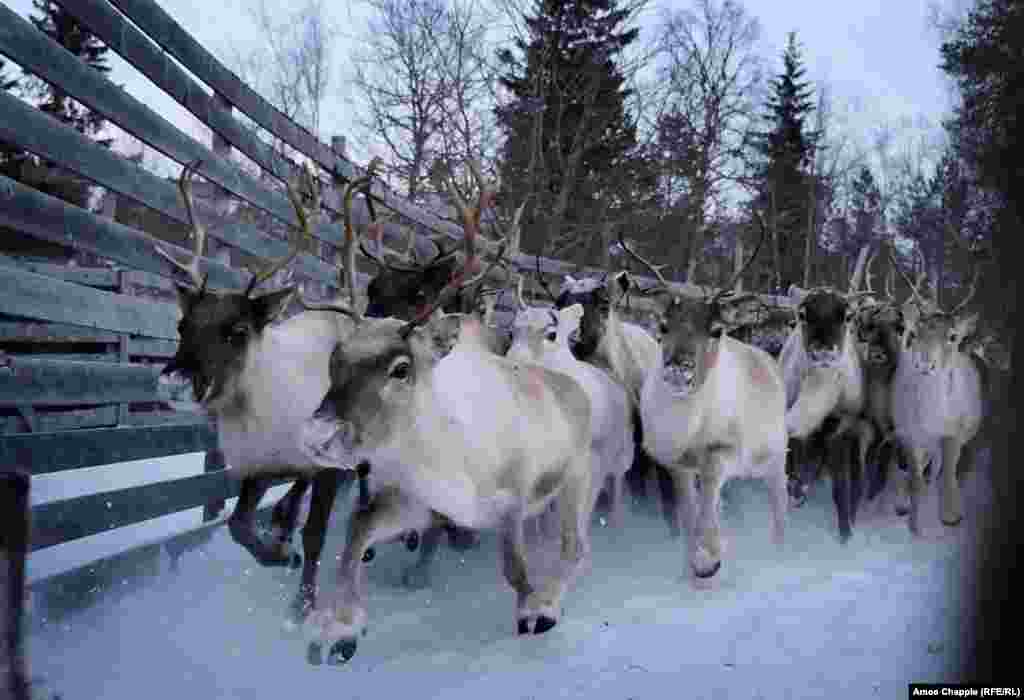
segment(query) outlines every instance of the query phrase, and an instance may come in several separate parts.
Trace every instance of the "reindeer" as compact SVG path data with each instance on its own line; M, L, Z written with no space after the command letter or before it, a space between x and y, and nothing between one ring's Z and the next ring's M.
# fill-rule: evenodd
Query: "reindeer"
M354 320L357 330L331 355L331 387L308 423L303 444L312 459L324 465L344 463L352 454L373 461L375 482L382 484L371 509L355 513L337 573L339 582L329 602L310 616L310 656L321 654L322 644L330 643L329 662L345 662L355 654L358 635L366 629L361 555L375 542L412 527L427 527L432 511L466 527L501 529L505 577L516 592L518 633L544 633L558 624L561 600L590 548L586 524L591 487L590 406L585 390L567 375L531 364L520 363L488 353L479 337L480 322L463 318L458 343L451 353L439 360L430 339L433 310L480 263L476 251L480 212L487 200L484 191L475 210L460 203L466 260L438 299L411 321L367 318L341 302L334 307ZM557 496L560 510L562 570L543 586L535 587L527 575L523 533L523 519L538 514Z
M457 251L445 251L437 238L432 238L439 250L435 258L424 265L408 265L412 244L401 258L403 262L397 265L371 253L360 243L363 254L375 261L381 274L372 280L367 289L368 305L365 315L369 318L392 317L407 321L423 313L428 299L438 295L451 280L457 263ZM452 298L443 303L437 313L448 312L429 326L435 348L441 357L447 355L456 346L463 316L475 315L482 324L479 335L487 351L504 356L509 344L500 331L491 325L495 300L494 293L482 290L483 282L494 267L503 265L508 249L517 250L520 222L526 201L515 211L510 228L500 230L500 240L491 242L494 261L477 277L454 288ZM402 581L408 588L418 589L428 586L431 578L431 568L443 533L447 533L451 547L462 550L475 546L480 541L476 532L460 527L437 513L421 536L415 529L402 536L410 550L420 549L417 561L403 572ZM466 206L457 190L438 172L434 172L434 181L439 190L446 189L459 206ZM470 161L469 168L480 189L486 190L478 163ZM373 549L369 548L365 556L367 561L373 558Z
M640 413L640 397L645 377L660 364L660 349L656 340L639 325L624 321L616 308L630 284L627 273L620 273L611 279L577 279L567 275L558 296L554 296L540 277L538 258L538 276L541 286L554 303L556 309L563 309L578 303L585 310L571 350L576 359L592 364L609 372L626 389L632 403L635 452L631 468L626 477L635 498L643 499L646 491L645 482L652 472L657 476L663 514L673 538L681 535L681 528L677 518L678 510L671 476L664 466L656 463L643 449L643 425Z
M719 518L720 495L723 484L734 477L765 478L772 492L773 538L778 545L783 541L787 506L786 470L785 390L777 364L767 352L731 338L726 332L735 325L734 305L747 303L754 295L733 294L731 289L696 299L675 292L658 268L630 249L620 237L622 249L653 273L658 282L639 295L662 297L661 346L664 364L647 375L641 395L645 450L671 471L678 503L689 509L684 520L689 537L691 566L697 578L710 578L720 570L723 555ZM737 271L736 280L756 256L764 239L764 235L746 264ZM696 475L700 478L700 505L696 500Z
M218 438L231 473L241 479L240 495L229 521L230 535L264 566L298 565L300 557L289 550L302 496L313 482L312 508L302 533L304 556L301 587L289 607L291 620L300 620L314 602L315 581L329 516L339 489L351 487L354 472L349 469L320 469L299 448L299 429L329 385L328 360L331 350L356 328L350 319L330 312L305 312L274 325L296 293L294 285L254 297L254 289L290 263L298 253L302 237L296 237L288 254L255 273L244 291L210 291L199 268L207 233L195 216L191 192L191 177L200 164L199 160L184 167L178 184L194 235L194 253L188 265L177 260L168 250L156 243L156 252L186 273L193 286L177 285L178 299L182 316L178 328L181 339L175 357L162 369L162 381L178 375L190 380L199 405L217 418ZM273 541L268 545L256 532L254 517L257 506L275 478L295 478L293 486L272 510ZM290 182L286 190L305 235L310 235L306 207ZM370 184L368 176L352 182L345 193L346 225L353 192ZM359 493L366 504L365 463L357 471L364 479ZM312 187L312 176L304 170L308 186ZM312 192L318 209L319 197Z
M872 302L873 292L860 291L868 249L866 245L861 251L847 294L827 286L806 290L791 286L790 295L797 308L796 326L785 343L779 359L786 387L786 428L790 438L807 444L816 460L810 460L804 450L794 450L795 473L793 488L796 504L801 503L809 484L815 479L823 461L827 462L832 475L833 498L837 511L840 542L846 543L851 536L862 491L862 466L857 457L859 446L863 443L865 396L864 369L857 343L857 314L864 305Z
M565 373L574 379L584 388L590 400L592 437L591 449L595 457L593 483L594 488L592 510L603 487L609 493L609 514L613 527L621 526L620 511L622 496L622 481L633 460L634 452L631 405L626 390L605 371L593 365L576 360L569 349L569 337L578 330L583 313L582 305L576 304L557 312L549 308L529 307L522 298L522 278L519 278L517 291L518 313L515 320L513 341L507 357L518 361L533 362Z
M924 300L916 286L911 284L911 296L901 308L905 324L901 338L900 353L892 383L892 413L895 433L908 458L910 470L910 510L908 524L912 534L921 535L919 506L924 485L924 472L929 460L935 465L933 472L942 474L941 522L948 527L958 527L963 518L959 487L958 469L962 451L978 434L984 415L982 374L978 361L963 351L961 344L975 329L979 314L965 311L976 290L979 268L975 267L972 281L966 295L952 311L944 312L935 301Z

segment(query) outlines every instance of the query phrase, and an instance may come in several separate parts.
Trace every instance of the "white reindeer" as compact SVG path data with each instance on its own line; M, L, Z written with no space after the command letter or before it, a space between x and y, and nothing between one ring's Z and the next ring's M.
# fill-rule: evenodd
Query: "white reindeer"
M581 386L566 374L496 356L485 348L478 319L462 319L457 347L441 360L434 349L430 330L432 312L479 262L475 250L480 210L485 204L486 190L475 210L458 202L465 235L466 260L447 289L412 322L364 318L354 309L338 303L336 309L355 319L356 330L331 356L331 386L307 426L304 444L311 459L325 465L345 464L353 455L372 461L374 482L380 486L372 508L354 514L333 594L309 619L310 653L319 656L323 644L329 644L330 663L351 659L366 622L361 558L368 547L399 532L429 525L432 510L465 527L501 529L505 577L518 595L516 615L519 633L544 633L558 623L562 598L590 548L586 524L591 491L590 402ZM537 515L556 497L560 506L562 569L549 581L536 587L526 574L523 519Z
M964 447L978 434L984 414L981 374L975 361L961 349L961 343L975 328L979 314L965 311L975 292L978 272L977 267L968 293L952 311L946 312L920 295L915 285L911 284L912 296L902 308L905 324L899 358L892 384L892 414L895 432L909 459L910 475L910 502L909 529L916 535L921 534L919 506L924 486L924 469L931 460L934 472L942 474L941 522L948 527L959 526L963 517L957 469Z
M658 480L662 510L672 536L680 536L681 530L672 479L665 467L656 463L641 447L643 440L643 425L640 413L640 395L647 374L660 366L661 352L657 341L641 326L624 320L618 309L619 303L631 284L629 275L624 272L603 280L566 277L558 296L553 295L544 284L538 269L538 278L557 308L562 309L577 303L583 307L584 314L571 345L573 355L578 359L606 370L627 390L633 409L634 442L636 446L632 468L627 476L636 497L646 493L645 481L653 474Z
M673 473L679 505L690 509L684 521L690 536L690 563L697 578L709 578L719 571L723 554L719 523L720 494L724 482L737 477L765 478L772 492L773 540L782 544L788 503L785 464L786 446L785 391L777 363L767 352L729 337L725 332L733 323L729 307L747 298L722 292L704 299L693 299L674 292L659 270L627 247L620 237L620 243L630 255L653 272L659 283L641 294L664 296L661 351L667 368L682 381L669 383L661 370L648 373L641 395L645 450ZM700 505L696 502L695 477L700 476ZM747 264L737 272L737 278L758 253L760 242Z
M552 309L527 306L522 298L520 278L517 296L519 308L514 324L514 336L507 357L516 361L534 362L569 375L583 387L590 400L592 437L591 448L594 455L593 498L592 510L602 489L607 487L610 501L609 518L614 528L620 526L623 477L632 464L634 453L633 429L631 422L631 405L626 390L605 371L593 365L579 361L572 354L569 347L569 336L578 330L583 313L582 305L576 304L556 312Z

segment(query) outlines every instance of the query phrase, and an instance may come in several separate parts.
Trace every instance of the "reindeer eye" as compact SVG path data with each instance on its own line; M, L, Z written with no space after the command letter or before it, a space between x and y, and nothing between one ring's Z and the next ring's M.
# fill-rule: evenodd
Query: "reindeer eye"
M667 321L661 320L658 325L659 331L663 334L667 334L669 331L669 325Z
M957 335L954 331L949 334L949 342L952 343L956 343L958 339Z
M403 357L395 360L392 364L388 373L390 378L401 380L404 380L408 378L411 371L411 363L408 359Z
M548 341L555 341L557 337L557 335L556 331L548 331L545 336Z
M247 324L243 323L237 323L230 327L225 334L228 341L233 344L237 344L244 343L247 339L249 335L249 328Z

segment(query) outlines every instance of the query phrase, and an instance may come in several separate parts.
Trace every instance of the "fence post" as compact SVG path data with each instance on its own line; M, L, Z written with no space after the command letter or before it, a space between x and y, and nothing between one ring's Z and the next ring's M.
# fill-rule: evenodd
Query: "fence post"
M0 472L0 508L5 515L5 524L0 529L0 578L0 589L4 598L4 622L0 640L2 648L2 672L0 676L0 696L14 700L29 700L30 694L23 642L23 624L25 593L25 569L28 550L29 524L29 500L30 478L26 472L8 469Z

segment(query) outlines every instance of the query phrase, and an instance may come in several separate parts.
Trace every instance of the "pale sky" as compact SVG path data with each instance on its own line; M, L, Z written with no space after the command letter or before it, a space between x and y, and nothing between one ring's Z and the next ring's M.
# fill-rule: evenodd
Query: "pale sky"
M744 7L761 22L760 52L774 73L779 70L781 52L788 31L798 31L810 80L828 80L842 118L867 143L873 129L881 122L918 126L905 133L920 133L923 123L937 124L952 104L938 64L938 38L928 25L928 0L901 0L897 2L865 0L855 3L840 3L817 0L745 0ZM162 6L201 43L230 66L231 45L243 52L260 44L261 36L247 9L255 5L255 0L220 0L214 3L191 0L163 0ZM361 2L344 1L325 5L342 33L335 49L333 96L326 106L321 137L326 141L332 133L352 133L351 108L347 105L345 85L346 54L364 35L366 8ZM115 56L112 60L114 81L123 84L129 92L196 137L209 144L209 133L176 103ZM642 23L642 30L653 22L663 7L686 7L688 3L654 0ZM31 0L0 0L24 16L31 10ZM267 0L271 9L297 6L282 0Z

